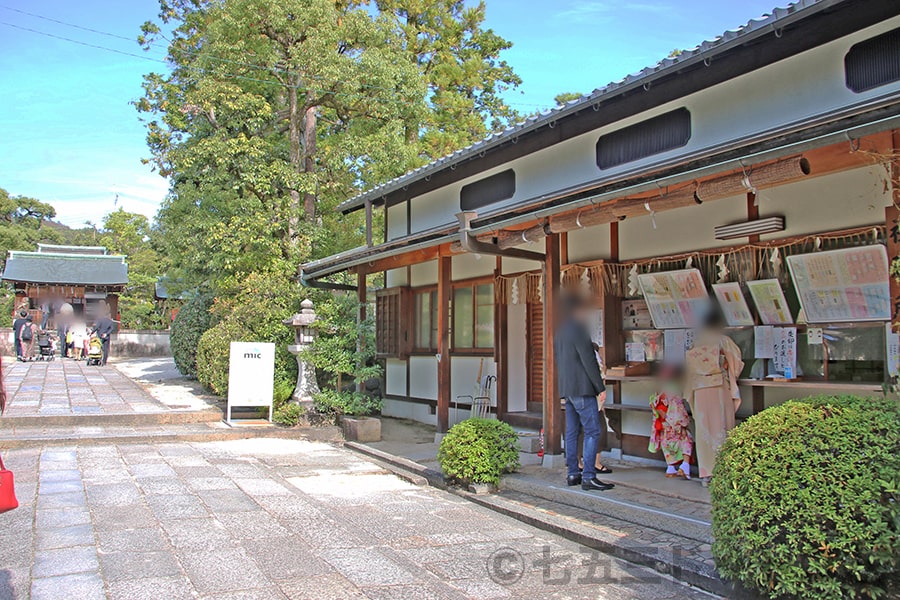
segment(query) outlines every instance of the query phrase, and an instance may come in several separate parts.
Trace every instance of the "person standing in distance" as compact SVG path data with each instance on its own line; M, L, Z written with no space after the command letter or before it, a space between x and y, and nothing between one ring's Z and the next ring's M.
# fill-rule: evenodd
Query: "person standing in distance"
M598 397L605 396L605 388L587 325L589 307L585 300L575 295L561 297L562 313L558 330L554 343L558 390L559 395L565 399L566 424L565 439L567 471L567 482L569 486L581 485L583 490L602 491L612 489L614 485L600 481L596 476L596 458L600 433L600 425ZM577 446L579 435L582 429L584 433L583 452L583 472L579 471Z
M115 322L110 316L109 308L104 308L103 316L98 321L93 330L100 339L102 344L102 353L101 366L105 366L109 357L111 336L115 329Z
M18 311L17 316L13 323L14 337L14 343L17 359L18 361L23 361L23 352L22 343L20 338L21 332L27 322L28 312L23 308Z

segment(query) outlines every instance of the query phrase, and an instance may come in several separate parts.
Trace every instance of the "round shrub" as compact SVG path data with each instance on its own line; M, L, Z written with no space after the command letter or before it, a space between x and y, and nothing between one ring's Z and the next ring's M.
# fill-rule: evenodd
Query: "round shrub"
M445 477L450 481L463 484L476 483L498 484L502 474L515 471L519 466L518 436L511 426L498 420L473 418L462 421L451 428L440 444L438 455L438 459Z
M714 557L721 573L773 598L809 598L822 599L890 597L898 591L897 569L900 558L900 408L894 399L819 396L788 402L757 414L731 432L719 455L710 489L713 509Z
M213 296L205 294L201 294L191 299L182 306L171 325L170 332L170 344L176 366L183 375L193 378L197 378L197 349L201 337L215 322L215 316L209 312L213 304Z
M237 288L217 298L210 312L221 320L201 336L197 350L197 379L215 394L227 396L230 342L271 342L275 344L275 370L274 385L276 390L291 384L292 390L297 376L297 365L295 357L286 348L294 342L294 330L283 323L299 308L300 299L297 286L287 278L272 274L249 274Z

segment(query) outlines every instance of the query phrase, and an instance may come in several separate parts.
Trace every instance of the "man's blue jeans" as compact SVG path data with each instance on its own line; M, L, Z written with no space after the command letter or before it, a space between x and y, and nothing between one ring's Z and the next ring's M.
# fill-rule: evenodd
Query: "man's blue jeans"
M596 396L578 396L565 398L566 418L565 447L568 476L574 476L579 474L577 445L580 432L584 430L584 442L582 454L583 464L582 480L586 482L596 477L596 458L600 434L598 402Z

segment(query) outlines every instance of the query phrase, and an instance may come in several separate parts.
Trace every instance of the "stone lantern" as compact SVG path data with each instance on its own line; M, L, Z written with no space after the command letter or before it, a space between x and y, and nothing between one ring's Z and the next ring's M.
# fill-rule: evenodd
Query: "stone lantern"
M303 353L308 350L315 339L316 335L314 324L317 318L313 308L313 302L306 298L301 304L301 311L282 323L295 329L295 344L288 346L288 351L295 356L298 364L298 376L296 386L291 398L297 403L311 403L314 395L320 392L316 380L315 367L303 359Z

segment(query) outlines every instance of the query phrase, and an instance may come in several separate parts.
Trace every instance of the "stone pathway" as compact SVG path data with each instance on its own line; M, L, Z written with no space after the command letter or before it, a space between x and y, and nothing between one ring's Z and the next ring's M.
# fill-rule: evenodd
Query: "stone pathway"
M665 579L656 572L614 560L431 487L415 487L346 449L307 441L259 439L227 442L100 445L15 449L3 454L7 464L15 473L20 508L0 516L0 599L95 598L126 599L314 599L523 598L618 599L704 598L710 596Z
M665 478L663 469L604 457L604 463L613 468L614 473L601 478L616 484L615 489L600 494L565 485L564 468L550 469L535 465L536 455L523 454L523 467L516 473L503 477L499 493L478 501L506 514L515 514L527 521L557 532L565 529L571 539L591 539L596 547L621 549L620 556L644 564L660 563L681 571L689 581L701 581L709 589L725 589L728 585L719 578L712 555L711 507L708 490L696 479L689 481ZM386 420L383 424L384 441L366 445L376 450L413 461L440 480L440 469L436 459L438 444L433 443L433 433L424 426L404 421Z
M164 412L171 409L154 399L138 384L111 365L103 367L89 366L80 361L58 359L50 362L7 362L4 371L4 381L10 401L5 416L9 417L152 413Z

